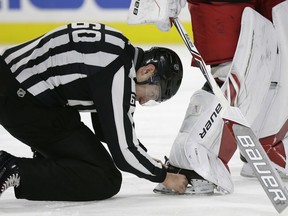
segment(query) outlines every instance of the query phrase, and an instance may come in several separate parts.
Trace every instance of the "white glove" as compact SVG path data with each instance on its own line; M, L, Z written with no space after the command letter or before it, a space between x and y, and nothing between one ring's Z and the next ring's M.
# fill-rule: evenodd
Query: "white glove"
M127 23L130 24L154 24L162 31L169 31L171 27L171 23L169 17L177 17L182 9L186 4L186 0L132 0L130 6L128 14Z
M169 17L177 17L181 11L181 9L185 7L186 3L186 0L167 0L168 4L169 13Z

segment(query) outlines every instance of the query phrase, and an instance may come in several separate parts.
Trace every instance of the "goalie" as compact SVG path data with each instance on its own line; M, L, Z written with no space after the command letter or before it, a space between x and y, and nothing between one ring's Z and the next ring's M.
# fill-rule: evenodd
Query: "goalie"
M256 0L214 1L188 0L188 6L191 16L195 44L206 63L211 66L211 72L232 106L239 107L246 119L257 136L273 164L283 178L287 177L288 169L286 162L288 121L287 100L287 88L284 83L288 82L288 62L288 27L285 22L288 18L288 1L274 0ZM167 164L168 171L185 174L191 185L186 189L186 193L206 194L213 193L217 189L224 193L230 193L234 190L228 165L228 163L236 150L236 142L229 129L229 123L225 122L216 112L222 107L206 83L202 88L193 94L180 130L173 144ZM155 23L161 31L169 31L171 25L169 17L177 17L185 4L185 0L157 0L157 7L153 6L156 1L143 1L138 5L137 13L132 13L136 1L132 1L128 18L128 23L132 24L149 23ZM242 155L241 158L244 163L241 173L242 176L253 177L253 172ZM174 193L160 184L153 191L164 193ZM151 9L147 12L147 8L154 8L155 12Z

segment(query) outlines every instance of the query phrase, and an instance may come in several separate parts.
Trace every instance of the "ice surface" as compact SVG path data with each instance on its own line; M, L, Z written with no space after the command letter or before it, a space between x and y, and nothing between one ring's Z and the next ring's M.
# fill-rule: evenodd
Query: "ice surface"
M279 215L276 211L260 185L256 179L245 178L240 176L241 163L239 157L239 153L236 152L230 163L230 167L234 184L234 193L229 195L201 196L172 196L155 194L151 191L157 185L128 173L123 173L123 183L121 191L117 195L110 199L102 201L84 202L39 202L15 199L13 189L9 188L0 199L0 216L16 215L27 216L88 216L92 215L107 216L126 216L130 215L137 216L189 216L266 216ZM169 155L169 151L180 127L191 95L194 91L202 86L204 82L201 72L190 67L190 63L191 59L190 54L184 46L167 45L166 47L172 48L179 54L182 59L184 67L184 78L178 94L172 99L158 106L152 107L144 107L138 106L135 113L136 131L138 137L147 148L150 155L163 160L164 155ZM0 125L0 148L18 156L27 157L32 156L29 148L25 146L11 136ZM88 115L84 113L82 116L84 121L91 126ZM286 209L281 215L288 216L288 212ZM284 182L287 187L288 183Z

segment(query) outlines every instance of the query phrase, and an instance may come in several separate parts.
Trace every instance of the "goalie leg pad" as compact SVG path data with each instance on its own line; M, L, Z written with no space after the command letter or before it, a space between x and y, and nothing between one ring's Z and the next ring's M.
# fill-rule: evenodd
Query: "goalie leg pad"
M288 180L288 168L287 163L288 141L287 137L288 125L288 101L286 100L288 92L288 86L286 85L288 81L288 61L287 63L288 55L288 28L287 24L288 14L288 1L284 1L283 3L279 4L273 8L273 19L274 29L270 27L268 34L270 34L269 43L276 43L277 48L276 59L272 61L268 59L265 60L271 66L271 82L266 96L263 103L259 109L258 114L255 112L256 120L250 119L252 122L252 127L254 131L260 139L260 141L273 165L277 170L282 179ZM244 163L240 175L247 177L256 177L248 163ZM267 51L274 47L266 43L260 43L265 45L269 48ZM254 11L255 16L260 17ZM257 24L261 22L261 20L256 22ZM247 19L247 13L245 17Z
M273 8L273 16L274 32L276 32L276 37L271 38L270 40L275 40L278 49L277 58L274 69L272 74L271 83L268 93L263 106L261 106L259 113L252 125L252 127L260 139L260 141L277 170L288 174L287 158L288 146L287 138L288 126L288 100L286 100L288 93L288 72L288 27L287 23L288 17L288 1L284 1Z
M278 55L278 63L273 75L273 80L275 84L274 88L270 90L271 94L270 98L267 98L267 102L266 109L262 109L261 112L263 117L262 126L260 129L259 137L265 137L276 134L281 130L287 120L288 114L288 100L286 99L288 95L288 72L287 74L288 68L288 27L287 23L288 17L288 1L284 1L284 2L278 5L273 8L273 21L277 37L279 54Z
M197 90L192 96L183 122L180 130L174 142L170 152L169 162L174 166L189 170L193 170L208 181L213 183L229 193L233 191L233 185L230 174L226 166L219 157L220 150L223 149L227 151L226 154L230 155L227 160L227 163L235 151L236 147L232 149L223 147L221 140L224 123L219 114L221 107L218 100L214 95L203 90Z
M287 84L288 80L288 61L287 63L288 55L288 27L287 23L288 15L288 1L284 1L273 8L272 13L273 17L273 21L277 37L278 47L278 62L277 67L274 73L274 82L278 84L271 90L270 96L267 100L267 108L261 110L263 118L263 123L261 128L259 137L262 144L270 150L268 154L270 159L278 170L287 174L288 172L287 160L288 144L287 136L288 128L288 100L286 99L288 96L288 88Z
M259 113L259 111L265 104L265 99L268 94L272 79L272 74L276 67L277 61L277 44L276 33L272 23L254 10L250 8L246 8L243 13L241 24L241 30L236 50L231 67L230 72L222 88L222 89L226 94L231 105L239 108L250 125L254 122Z

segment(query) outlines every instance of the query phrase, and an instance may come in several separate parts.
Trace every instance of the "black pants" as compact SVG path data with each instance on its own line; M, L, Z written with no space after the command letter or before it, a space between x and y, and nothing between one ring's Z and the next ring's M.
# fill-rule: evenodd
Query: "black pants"
M17 198L22 198L32 200L47 200L78 201L99 200L108 198L119 192L121 186L122 178L121 174L115 166L111 157L102 144L91 130L81 122L78 111L68 108L44 108L34 104L24 98L19 98L5 95L0 94L0 123L10 134L43 155L44 159L17 158L20 175L20 186L14 190Z

